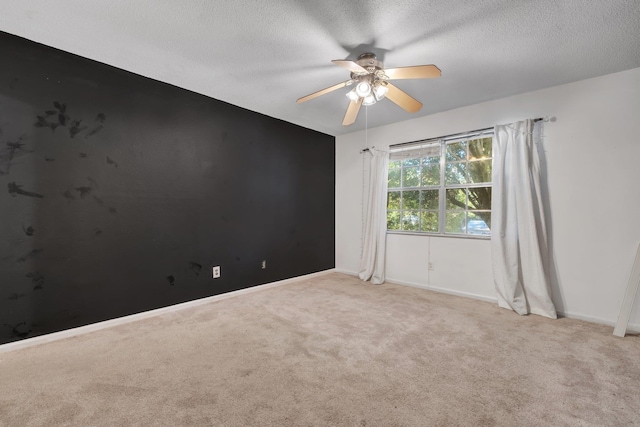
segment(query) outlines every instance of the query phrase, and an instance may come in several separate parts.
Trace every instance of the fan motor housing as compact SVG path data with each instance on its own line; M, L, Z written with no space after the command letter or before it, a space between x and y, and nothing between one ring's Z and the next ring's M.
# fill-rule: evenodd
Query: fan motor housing
M376 55L372 53L364 53L358 56L355 62L362 67L367 69L374 68L373 72L378 69L383 69L383 63L377 59Z
M371 84L380 79L384 79L383 63L377 59L376 55L372 53L364 53L359 55L355 63L367 70L367 73L355 72L351 72L351 80L357 82L366 81Z

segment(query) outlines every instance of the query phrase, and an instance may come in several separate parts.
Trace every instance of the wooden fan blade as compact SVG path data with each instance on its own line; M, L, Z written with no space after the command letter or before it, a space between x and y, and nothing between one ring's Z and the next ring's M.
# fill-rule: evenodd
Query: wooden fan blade
M337 84L318 91L300 98L295 102L300 103L301 103L333 91L346 86L347 84L351 82L351 80L346 80L348 81L342 82Z
M355 73L368 73L368 70L367 70L359 65L353 61L343 60L332 60L333 63Z
M385 69L384 72L388 77L390 79L408 79L431 78L441 77L441 70L434 65L422 65L420 66L414 66Z
M390 83L387 83L386 87L390 90L387 92L386 97L406 111L411 113L419 111L422 107L422 103L421 103L398 88Z
M361 105L364 98L359 98L358 101L351 101L348 107L342 125L346 126L350 125L354 123L356 119Z

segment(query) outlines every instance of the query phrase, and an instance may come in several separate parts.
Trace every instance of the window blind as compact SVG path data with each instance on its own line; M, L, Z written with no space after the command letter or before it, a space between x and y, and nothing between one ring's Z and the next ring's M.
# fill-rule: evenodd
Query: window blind
M447 142L475 139L489 135L493 135L493 128L444 136L443 137L398 144L390 146L390 160L400 160L408 158L415 158L436 156L440 156L440 144Z

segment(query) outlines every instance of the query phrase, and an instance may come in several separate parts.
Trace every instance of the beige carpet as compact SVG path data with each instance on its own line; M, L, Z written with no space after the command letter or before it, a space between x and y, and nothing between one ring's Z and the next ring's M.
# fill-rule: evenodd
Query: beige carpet
M551 320L536 316L521 317L487 303L391 284L376 286L334 272L324 276L27 349L0 354L0 426L155 426L205 425L226 426L542 426L603 426L640 425L640 337L614 338L612 328L569 319Z

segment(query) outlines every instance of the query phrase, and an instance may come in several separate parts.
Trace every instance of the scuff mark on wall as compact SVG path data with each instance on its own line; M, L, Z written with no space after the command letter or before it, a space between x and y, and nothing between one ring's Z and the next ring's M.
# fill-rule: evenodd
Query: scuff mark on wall
M100 131L104 128L103 124L106 119L106 115L103 113L98 113L95 120L98 124L93 128L85 135L85 139L87 139Z
M8 300L17 301L19 299L24 297L25 295L26 294L22 294L14 293L8 297Z
M27 273L26 276L27 277L31 278L32 282L35 286L34 285L33 290L39 290L43 289L44 279L44 277L38 272L30 272L32 273Z
M118 164L113 160L107 156L106 159L106 163L112 165L116 168L118 168Z
M82 124L82 119L74 118L70 117L67 113L67 105L58 101L54 101L53 104L56 110L45 110L42 115L37 115L34 126L40 128L49 128L53 132L59 127L64 127L68 129L70 138L74 139L76 135L81 133L90 127ZM106 119L106 115L103 113L98 113L95 120L98 124L94 127L85 135L85 139L94 135L103 128L103 124Z
M20 263L26 262L26 261L31 259L43 252L45 250L42 248L37 248L39 249L34 249L29 252L26 254L18 258L17 259L16 261Z
M189 269L194 272L195 276L199 276L202 268L202 265L196 262L189 262Z
M67 190L61 194L69 201L69 202L76 199L76 197L69 191L71 190Z
M14 197L17 195L22 195L30 197L39 198L44 198L44 195L43 195L33 192L22 190L23 185L19 185L14 182L10 182L9 184L8 182L8 190L10 194Z
M76 120L72 122L72 126L69 128L70 138L74 138L77 134L88 128L87 126L82 126L81 121L82 120Z
M80 198L83 199L91 193L92 189L91 187L82 186L80 187L76 187L75 190L80 193Z
M35 232L35 229L31 226L30 226L26 228L22 224L22 228L24 232L27 236L33 236Z
M4 324L4 327L5 326L11 329L12 336L16 337L17 338L25 338L33 331L30 329L27 331L21 331L18 329L22 327L22 326L26 327L26 322L23 321L15 325Z
M9 175L12 164L14 159L23 155L33 153L33 150L26 149L25 146L26 145L23 141L27 138L24 134L15 142L7 142L6 147L3 153L0 153L0 165L4 169L0 170L0 175Z

